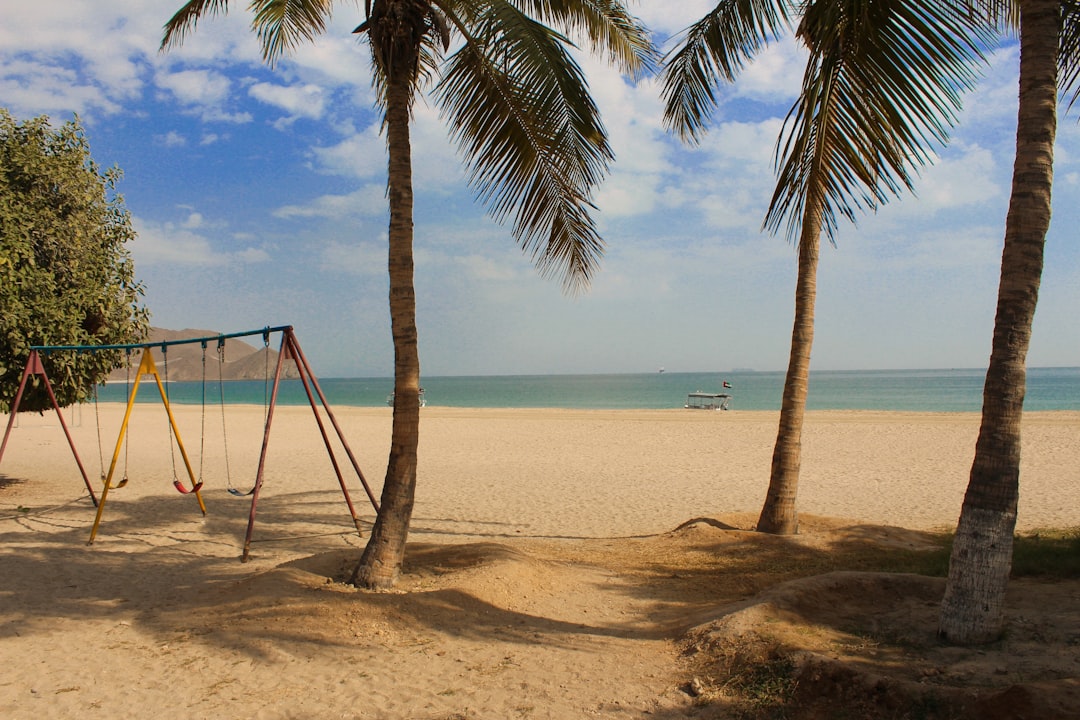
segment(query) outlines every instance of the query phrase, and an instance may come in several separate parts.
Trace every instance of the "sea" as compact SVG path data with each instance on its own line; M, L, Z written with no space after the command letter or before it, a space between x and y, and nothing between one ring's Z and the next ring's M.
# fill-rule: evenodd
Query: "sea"
M726 371L722 372L658 372L630 374L456 376L422 378L427 405L469 408L661 409L683 408L689 392L730 393L730 410L780 410L784 372ZM871 410L937 412L980 412L985 369L934 369L930 370L811 371L807 407L811 410ZM1028 368L1025 407L1029 411L1080 410L1080 367ZM227 381L221 389L216 382L173 382L168 385L169 402L187 404L218 403L265 405L270 388L268 383L261 381ZM394 380L385 378L318 378L318 382L330 406L386 407ZM284 380L280 386L277 403L284 405L302 405L308 402L300 380ZM125 383L111 383L100 391L99 400L126 402L128 389ZM137 395L137 402L161 402L156 388L144 378Z

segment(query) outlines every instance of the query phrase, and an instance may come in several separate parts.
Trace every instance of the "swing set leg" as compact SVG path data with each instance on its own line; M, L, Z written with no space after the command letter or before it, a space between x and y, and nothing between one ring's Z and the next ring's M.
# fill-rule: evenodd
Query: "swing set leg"
M181 440L166 394L150 351L145 351L134 384L131 390L121 427L108 473L106 477L98 510L91 531L90 537L87 544L93 544L103 515L104 506L120 453L128 428L131 415L136 399L141 380L144 375L149 375L154 378L169 419L170 426L180 450L188 475L192 481L193 489L188 492L177 479L177 488L185 494L193 493L197 499L202 515L206 516L206 508L201 495L202 483L196 484L190 462Z
M25 366L17 393L10 409L10 414L3 440L0 444L0 462L2 460L15 419L19 410L26 385L31 377L35 375L40 375L43 381L51 403L56 413L90 497L95 507L99 506L99 501L94 491L76 448L69 429L66 423L40 357L37 350L31 350Z
M269 402L262 446L255 483L251 492L252 498L241 561L246 563L249 558L258 499L262 486L271 425L276 404L283 363L286 358L292 359L295 363L347 505L354 525L360 538L364 538L364 534L359 517L355 509L314 397L311 390L317 394L353 466L375 511L379 512L379 505L356 460L296 339L291 326L284 328Z

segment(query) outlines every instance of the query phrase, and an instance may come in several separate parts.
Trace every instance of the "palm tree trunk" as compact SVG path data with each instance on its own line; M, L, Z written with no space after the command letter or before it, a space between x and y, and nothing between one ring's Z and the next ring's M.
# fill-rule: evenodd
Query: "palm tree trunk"
M1022 411L1026 388L1026 359L1042 273L1045 238L1050 223L1054 141L1056 132L1057 58L1061 26L1061 8L1058 0L1027 0L1020 2L1021 20L1020 94L1014 174L1004 242L992 351L984 386L982 418L973 464L951 555L949 574L939 622L939 636L954 643L978 643L996 640L1003 630L1005 592L1010 570L1019 491Z
M801 459L801 437L808 391L808 380L814 332L814 313L816 298L816 276L819 258L824 198L820 189L814 188L809 193L804 213L799 247L798 274L795 298L795 312L789 361L783 393L778 433L771 464L770 484L757 526L757 531L778 534L794 534L798 532L798 518L796 500Z
M389 161L388 188L390 212L389 239L389 302L395 358L394 404L391 447L378 515L368 543L352 578L352 583L370 589L388 589L396 583L401 571L413 508L416 480L419 427L419 381L420 375L413 267L413 196L410 133L410 104L411 90L408 73L399 73L388 81L386 116Z

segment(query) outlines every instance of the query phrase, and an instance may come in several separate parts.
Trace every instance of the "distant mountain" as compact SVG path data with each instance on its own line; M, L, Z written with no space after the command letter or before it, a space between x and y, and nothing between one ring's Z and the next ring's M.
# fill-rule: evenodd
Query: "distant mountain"
M278 352L270 347L262 347L260 335L250 336L258 342L258 347L238 338L226 338L224 345L224 361L220 366L220 376L225 380L261 380L268 375L272 376L276 367ZM161 347L151 348L158 371L163 379L167 376L170 381L201 381L203 377L203 363L204 351L200 343L195 342L187 344L169 345L164 358ZM215 382L219 376L218 336L223 334L217 331L196 329L172 330L152 327L145 342L154 343L201 338L209 338L205 351L206 379ZM293 361L289 360L283 364L282 375L286 378L298 378L299 374ZM108 379L112 382L124 382L130 375L125 367L112 372ZM140 351L134 351L131 356L131 366L130 373L133 378L141 359ZM280 338L280 334L274 334L271 339L272 343Z

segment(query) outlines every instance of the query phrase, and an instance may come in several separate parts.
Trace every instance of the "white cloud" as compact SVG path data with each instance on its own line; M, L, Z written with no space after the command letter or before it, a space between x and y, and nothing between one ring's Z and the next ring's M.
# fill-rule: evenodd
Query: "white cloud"
M167 90L184 105L205 106L219 106L229 98L231 82L224 74L209 70L183 70L176 72L159 72L155 77L156 86Z
M273 216L284 219L320 217L324 218L339 219L350 217L375 215L382 216L387 212L387 202L383 185L369 184L354 192L342 195L324 195L316 198L307 204L282 206L273 212Z
M710 165L718 169L737 170L741 173L749 171L755 175L765 174L771 176L776 143L782 126L782 119L773 117L756 122L721 122L702 139L700 151L706 151Z
M325 106L325 94L322 88L313 84L307 84L287 86L270 83L257 83L249 87L248 91L249 95L259 101L282 110L288 114L291 118L302 117L313 119L319 119L323 114Z
M123 106L100 86L83 79L71 68L55 64L46 59L39 61L9 60L0 56L0 94L4 99L5 107L18 116L46 114L53 116L67 115L76 112L85 117L98 113L109 115L119 113Z
M664 179L674 168L670 155L673 144L660 124L661 113L659 91L654 82L645 80L635 84L624 79L607 62L589 56L581 61L589 79L590 88L608 132L610 144L615 156L610 175L597 189L594 199L605 220L652 212L661 198Z
M778 41L773 43L755 57L742 71L732 89L735 96L771 102L781 101L792 102L801 92L802 78L808 55L807 50L790 35L786 35Z
M170 47L163 57L162 62L170 64L199 65L237 65L260 68L263 64L259 42L251 27L251 16L241 5L234 5L228 15L206 16L200 19L194 31L187 34L182 44ZM154 14L157 27L148 35L158 43L162 36L162 25L178 7L173 5L158 8Z
M315 169L328 174L367 179L378 177L385 177L387 170L387 163L385 143L378 131L378 125L373 124L363 131L348 137L335 145L314 147L311 152L315 162Z
M415 106L412 133L414 169L414 182L418 192L448 191L455 192L467 187L467 173L465 164L457 152L457 146L450 140L448 125L440 116L434 106L422 100Z
M651 29L660 34L662 38L680 33L692 23L700 19L717 6L716 0L681 0L677 2L649 2L631 3L630 8L631 12L637 16Z
M167 147L181 147L187 144L187 140L183 135L175 131L170 131L164 135L155 136L155 141Z
M996 180L1002 170L991 152L977 145L966 147L958 145L947 155L936 160L934 164L922 170L922 178L916 187L920 203L906 203L907 207L923 214L978 204L1001 197L1002 191Z
M974 90L963 97L963 109L958 124L959 132L970 132L977 129L986 130L999 130L1010 127L1015 128L1017 118L1019 53L1016 44L1009 44L991 54L989 67L985 69Z
M154 57L146 51L153 43L144 39L156 33L147 22L150 12L138 6L118 21L117 14L94 3L70 3L59 0L40 0L32 3L20 3L17 11L5 12L0 28L0 91L8 108L21 114L78 112L82 115L98 111L108 114L119 112L121 102L137 99L142 91L146 66Z
M351 30L359 21L359 17L347 12L338 12L326 35L318 43L302 45L288 59L290 70L303 78L334 87L352 87L356 93L356 103L362 107L370 107L372 98L371 81L371 56L367 45L359 42L357 36L351 34Z
M226 266L235 263L250 263L267 261L271 258L264 250L252 247L242 248L236 251L223 252L216 247L226 243L194 231L204 226L202 216L193 212L180 226L170 222L157 222L134 217L132 222L138 235L130 247L136 266L170 265L192 267Z
M231 111L226 109L231 96L232 82L224 73L214 70L201 69L157 73L154 78L155 85L180 102L187 112L199 115L204 122L226 122L240 124L252 122L253 117L250 113L242 111Z
M272 259L266 250L259 248L246 248L234 253L230 256L238 262L246 264L253 264L267 262Z

